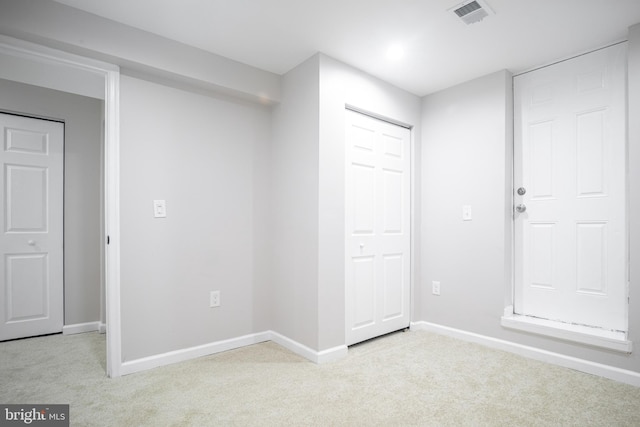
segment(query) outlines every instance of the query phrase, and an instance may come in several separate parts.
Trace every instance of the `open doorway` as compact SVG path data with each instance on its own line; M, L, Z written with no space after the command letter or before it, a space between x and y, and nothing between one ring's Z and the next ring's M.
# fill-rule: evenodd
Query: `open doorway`
M101 100L102 107L100 116L104 145L102 162L103 170L102 198L100 197L100 210L104 219L104 226L101 235L100 260L104 267L104 309L106 313L99 315L106 323L107 343L107 375L114 377L120 375L121 357L119 279L119 253L118 174L118 108L119 70L116 66L66 53L9 37L0 36L0 78L6 80Z
M5 311L0 329L0 340L11 339L61 332L71 334L105 329L103 247L104 225L103 200L102 133L103 100L54 90L0 78L0 122L2 126L3 149L0 155L6 173L0 178L3 209L5 240L2 246L4 263L0 267L3 272L6 299L0 310Z

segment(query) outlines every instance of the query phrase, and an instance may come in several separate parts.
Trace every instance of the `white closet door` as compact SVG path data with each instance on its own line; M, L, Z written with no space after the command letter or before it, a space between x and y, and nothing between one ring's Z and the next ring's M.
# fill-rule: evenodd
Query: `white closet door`
M410 325L410 130L347 109L346 114L346 284L346 340L349 345L404 328Z
M2 142L0 157L2 172L0 179L0 194L3 204L0 216L2 231L0 270L2 281L0 300L0 340L4 340L60 332L63 326L63 149L64 127L62 123L4 114L0 114L0 126Z

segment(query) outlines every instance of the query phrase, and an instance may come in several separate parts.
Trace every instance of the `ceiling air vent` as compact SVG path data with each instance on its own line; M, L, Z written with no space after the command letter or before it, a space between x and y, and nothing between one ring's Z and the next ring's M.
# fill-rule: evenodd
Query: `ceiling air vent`
M494 13L488 5L483 0L473 0L469 1L466 1L448 10L455 14L459 18L468 25L479 22L489 15L493 15Z

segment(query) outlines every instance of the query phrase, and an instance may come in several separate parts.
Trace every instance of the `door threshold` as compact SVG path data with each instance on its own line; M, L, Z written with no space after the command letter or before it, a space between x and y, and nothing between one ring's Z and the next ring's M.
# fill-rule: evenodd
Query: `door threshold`
M505 309L505 313L501 319L501 325L506 328L551 337L558 339L629 354L632 352L632 341L627 340L627 333L623 331L615 331L594 327L567 323L517 314L513 313L512 307Z

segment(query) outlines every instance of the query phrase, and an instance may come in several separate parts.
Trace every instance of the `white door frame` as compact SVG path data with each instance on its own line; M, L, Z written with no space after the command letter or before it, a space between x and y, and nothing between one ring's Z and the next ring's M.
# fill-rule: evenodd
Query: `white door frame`
M116 377L121 375L122 358L121 345L120 286L120 246L119 242L120 230L119 199L119 67L110 64L52 49L17 39L0 35L0 54L6 55L38 64L52 64L75 73L79 72L102 78L104 82L104 144L105 148L104 169L104 215L105 239L110 239L104 252L107 333L106 356L107 376ZM42 86L42 82L31 81L29 76L21 81Z

